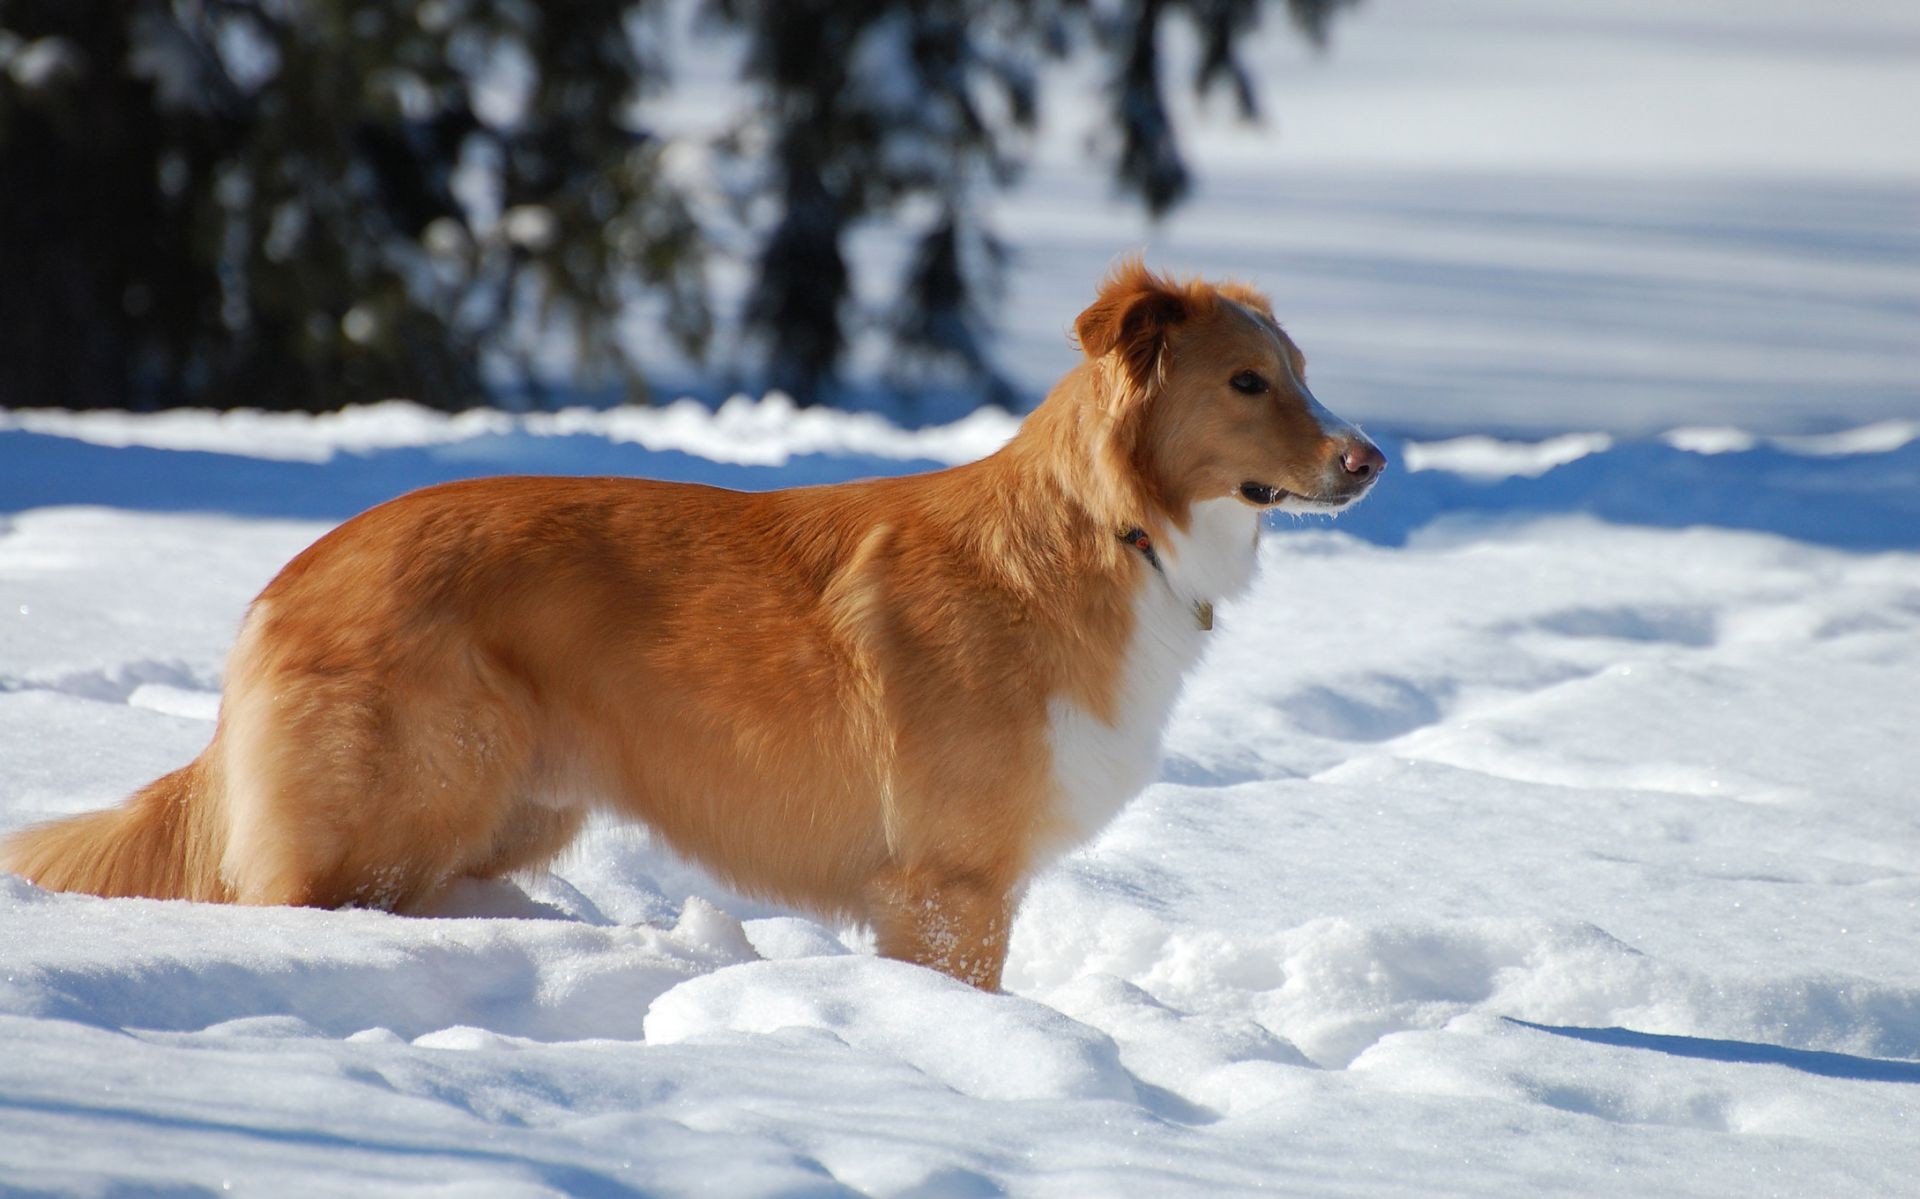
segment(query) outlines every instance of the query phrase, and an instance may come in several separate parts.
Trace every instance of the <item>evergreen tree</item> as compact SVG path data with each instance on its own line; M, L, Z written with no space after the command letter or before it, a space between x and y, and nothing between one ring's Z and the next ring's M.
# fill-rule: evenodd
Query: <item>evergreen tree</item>
M485 402L481 373L513 368L537 385L530 353L542 327L570 331L581 369L645 389L614 333L617 314L638 296L652 296L675 343L697 355L709 337L702 210L665 166L675 138L643 127L644 100L670 86L661 28L677 7L668 0L0 0L0 404L148 408L185 404L319 409L398 394L447 408ZM1155 214L1178 202L1190 182L1165 105L1160 36L1169 19L1186 18L1201 34L1195 87L1227 86L1250 117L1258 98L1236 48L1266 7L1260 0L1124 0L1118 7L1079 0L700 0L708 36L741 44L749 106L717 147L745 188L741 203L757 246L741 327L761 350L765 381L810 403L830 396L854 313L846 238L863 223L925 213L884 328L909 358L940 364L998 399L980 308L1003 254L972 199L1015 178L1022 136L1039 120L1039 78L1051 61L1086 52L1110 62L1115 179ZM1340 0L1288 0L1296 25L1318 41Z
M186 403L314 410L397 395L448 408L482 403L481 363L525 350L517 323L558 317L576 334L587 370L623 370L611 336L613 314L636 285L665 292L672 331L695 348L707 329L697 227L677 193L660 181L659 147L625 121L633 99L659 79L631 0L569 0L565 3L356 3L351 0L4 0L0 23L0 403L148 409Z

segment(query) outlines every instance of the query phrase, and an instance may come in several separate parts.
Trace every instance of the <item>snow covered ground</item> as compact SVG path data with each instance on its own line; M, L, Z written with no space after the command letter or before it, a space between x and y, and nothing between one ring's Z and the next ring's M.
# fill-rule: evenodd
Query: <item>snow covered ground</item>
M1321 398L1381 436L1396 464L1376 496L1337 523L1277 523L1255 593L1229 608L1176 716L1162 778L1097 841L1038 879L1016 925L1005 996L873 957L864 935L730 895L626 828L596 828L552 876L457 891L438 918L91 900L0 878L0 1193L654 1195L1901 1195L1920 1177L1920 702L1920 135L1920 19L1910 5L1424 3L1372 0L1340 27L1334 56L1275 69L1280 135L1209 134L1206 192L1165 229L1144 231L1054 149L1002 218L1016 249L1001 352L1036 390L1069 362L1063 332L1110 256L1148 240L1156 265L1245 275L1267 286L1309 354ZM1012 427L1002 414L931 429L742 400L722 408L446 418L396 404L326 418L0 414L0 829L111 803L205 744L226 647L244 603L294 551L357 509L427 481L503 471L624 472L759 488L925 468L991 451Z
M598 828L553 876L461 890L437 919L53 896L0 877L0 1184L27 1191L206 1190L359 1194L403 1188L518 1194L1213 1194L1271 1188L1300 1193L1897 1194L1920 1170L1920 842L1912 681L1920 667L1920 425L1815 445L1397 444L1391 487L1339 525L1276 527L1255 594L1221 613L1217 642L1177 716L1163 779L1095 844L1040 878L1019 918L1004 997L873 957L860 934L730 896L624 828ZM67 434L0 431L0 828L105 804L196 752L210 733L222 656L245 600L326 523L222 504L236 472L294 509L514 462L665 473L707 460L613 436L614 415L597 435L470 430L414 409L324 419L201 421L199 443L239 434L275 457L92 443L187 440L183 422L66 418ZM811 456L707 471L745 485L890 468L870 423L774 406L731 411ZM167 503L32 504L74 470L105 490L146 488ZM1754 530L1728 497L1793 497L1801 536ZM998 436L984 417L943 448L961 457ZM1649 520L1607 504L1644 490L1666 496Z

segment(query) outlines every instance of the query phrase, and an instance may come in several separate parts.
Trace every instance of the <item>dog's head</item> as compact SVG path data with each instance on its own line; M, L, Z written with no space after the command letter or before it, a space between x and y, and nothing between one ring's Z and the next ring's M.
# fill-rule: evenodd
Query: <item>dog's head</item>
M1148 498L1179 521L1193 503L1231 496L1252 507L1304 512L1336 512L1367 493L1386 465L1382 452L1357 429L1321 406L1305 384L1305 357L1275 321L1266 298L1243 285L1171 282L1132 260L1117 268L1075 325L1080 344L1101 375L1100 399L1112 421L1108 447L1135 473Z

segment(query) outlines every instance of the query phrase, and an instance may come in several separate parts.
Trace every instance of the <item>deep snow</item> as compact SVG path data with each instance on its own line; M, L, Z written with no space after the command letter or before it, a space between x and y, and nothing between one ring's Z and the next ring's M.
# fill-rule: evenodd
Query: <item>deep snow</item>
M1920 1079L1920 819L1912 804L1911 680L1920 663L1920 440L1879 431L1838 443L1703 451L1660 443L1398 444L1402 469L1349 523L1285 522L1268 537L1254 594L1220 612L1216 643L1177 714L1162 779L1092 846L1039 877L1017 923L1004 997L872 956L862 935L729 895L624 828L597 828L551 877L461 888L434 920L361 912L264 911L57 896L0 878L0 1177L9 1187L95 1194L123 1185L339 1194L412 1187L510 1194L1210 1194L1273 1188L1309 1193L1895 1194L1920 1168L1911 1130ZM222 471L247 466L328 517L326 497L501 465L496 456L649 471L700 460L604 435L458 434L446 419L394 407L335 419L278 421L265 458L96 445L53 433L0 432L0 459L17 489L51 446L173 498L159 509L31 504L9 491L0 543L0 827L105 804L197 751L211 730L221 658L245 599L327 521L198 511ZM1606 516L1604 499L1648 480L1713 496L1772 492L1793 472L1825 481L1803 497L1808 521L1869 531L1822 540L1746 530L1698 501L1685 521ZM870 422L790 412L777 403L734 411L829 474L882 466ZM168 422L61 418L96 441L178 440ZM903 455L1000 435L985 417L971 430L895 435ZM256 427L205 420L200 445Z
M1396 463L1376 496L1337 522L1276 523L1252 595L1220 611L1213 647L1176 713L1161 779L1095 842L1036 879L1016 927L1004 996L873 957L868 937L727 893L626 828L597 827L551 876L456 890L438 918L91 900L0 878L0 1192L77 1194L918 1195L1902 1195L1920 1175L1920 754L1912 680L1920 674L1920 11L1907 4L1624 4L1563 10L1515 0L1368 0L1322 63L1275 39L1273 133L1211 129L1195 145L1208 186L1159 231L1110 204L1063 131L999 218L1016 251L998 352L1031 391L1069 364L1063 330L1114 253L1147 242L1157 266L1243 275L1265 285L1312 359L1316 392L1381 437ZM245 602L289 556L341 518L413 485L499 471L623 472L758 488L929 468L991 451L1013 427L1001 413L923 428L741 399L722 408L444 417L393 404L326 417L0 413L0 829L107 804L198 751L211 731L223 656ZM860 253L884 275L892 250L877 236Z

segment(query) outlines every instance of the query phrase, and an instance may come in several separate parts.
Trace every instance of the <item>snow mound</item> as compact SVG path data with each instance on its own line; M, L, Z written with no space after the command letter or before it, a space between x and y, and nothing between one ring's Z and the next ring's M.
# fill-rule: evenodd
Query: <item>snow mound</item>
M1135 1100L1135 1091L1111 1040L1045 1006L1012 995L989 995L930 971L883 959L835 956L801 961L751 963L715 972L681 984L655 999L644 1023L649 1043L672 1044L736 1034L821 1036L864 1053L901 1059L964 1095L995 1100L1050 1098Z
M108 901L46 893L10 876L0 876L0 934L10 968L0 987L0 1012L109 1027L183 1031L251 1028L256 1036L295 1026L304 1035L340 1037L378 1027L410 1040L468 1023L495 1034L549 1041L640 1038L647 1000L689 978L753 956L736 921L695 899L673 929L628 926L592 927L567 919L402 919L378 912L253 909L142 900ZM293 1026L241 1024L261 1019L295 1020Z

